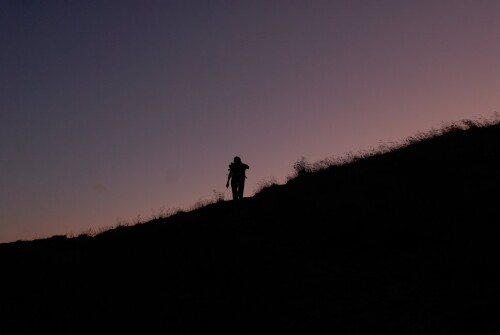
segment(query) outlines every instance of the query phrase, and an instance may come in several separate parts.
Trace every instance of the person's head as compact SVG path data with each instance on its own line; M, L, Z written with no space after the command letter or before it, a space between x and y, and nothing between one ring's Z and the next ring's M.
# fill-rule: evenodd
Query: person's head
M241 158L239 156L235 156L233 161L236 163L241 163Z

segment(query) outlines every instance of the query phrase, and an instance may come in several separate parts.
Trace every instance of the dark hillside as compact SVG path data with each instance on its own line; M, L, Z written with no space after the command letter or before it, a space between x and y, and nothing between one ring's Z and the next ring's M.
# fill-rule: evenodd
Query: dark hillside
M0 334L73 334L130 332L134 333L199 334L203 332L242 334L278 333L325 334L498 334L500 327L497 314L493 308L499 299L498 253L500 166L500 124L478 125L466 121L467 128L450 127L446 132L412 141L406 146L313 171L304 171L284 185L274 185L239 203L219 202L191 211L133 226L114 229L93 237L60 237L0 245L2 296L0 300Z

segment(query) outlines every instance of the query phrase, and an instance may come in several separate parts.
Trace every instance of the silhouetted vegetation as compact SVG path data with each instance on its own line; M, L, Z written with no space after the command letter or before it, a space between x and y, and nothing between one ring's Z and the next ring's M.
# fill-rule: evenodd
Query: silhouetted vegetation
M499 297L497 224L500 220L497 195L500 188L500 123L496 121L472 121L466 120L411 137L401 143L353 155L311 163L301 158L294 166L295 173L283 186L271 181L263 184L255 195L237 202L226 201L214 190L215 200L198 206L188 212L178 211L133 225L124 225L92 236L82 235L77 237L55 236L48 239L0 244L2 296L0 300L0 334L81 334L91 332L193 334L205 333L258 334L262 333L343 334L498 334L497 312L492 307Z

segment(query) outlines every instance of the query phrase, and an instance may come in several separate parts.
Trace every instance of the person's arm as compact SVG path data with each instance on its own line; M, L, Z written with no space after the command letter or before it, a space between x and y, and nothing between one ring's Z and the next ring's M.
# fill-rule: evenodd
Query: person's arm
M229 171L228 176L227 182L226 184L226 188L230 187L229 186L229 183L232 176L232 171Z

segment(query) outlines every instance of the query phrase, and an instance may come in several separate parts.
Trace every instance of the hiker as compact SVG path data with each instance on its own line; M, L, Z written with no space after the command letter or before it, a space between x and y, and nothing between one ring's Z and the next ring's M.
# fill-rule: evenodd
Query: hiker
M233 200L243 199L244 186L246 177L244 172L250 167L246 164L242 163L241 158L237 156L235 156L233 162L229 164L229 172L226 187L227 189L229 186L230 181L232 190Z

